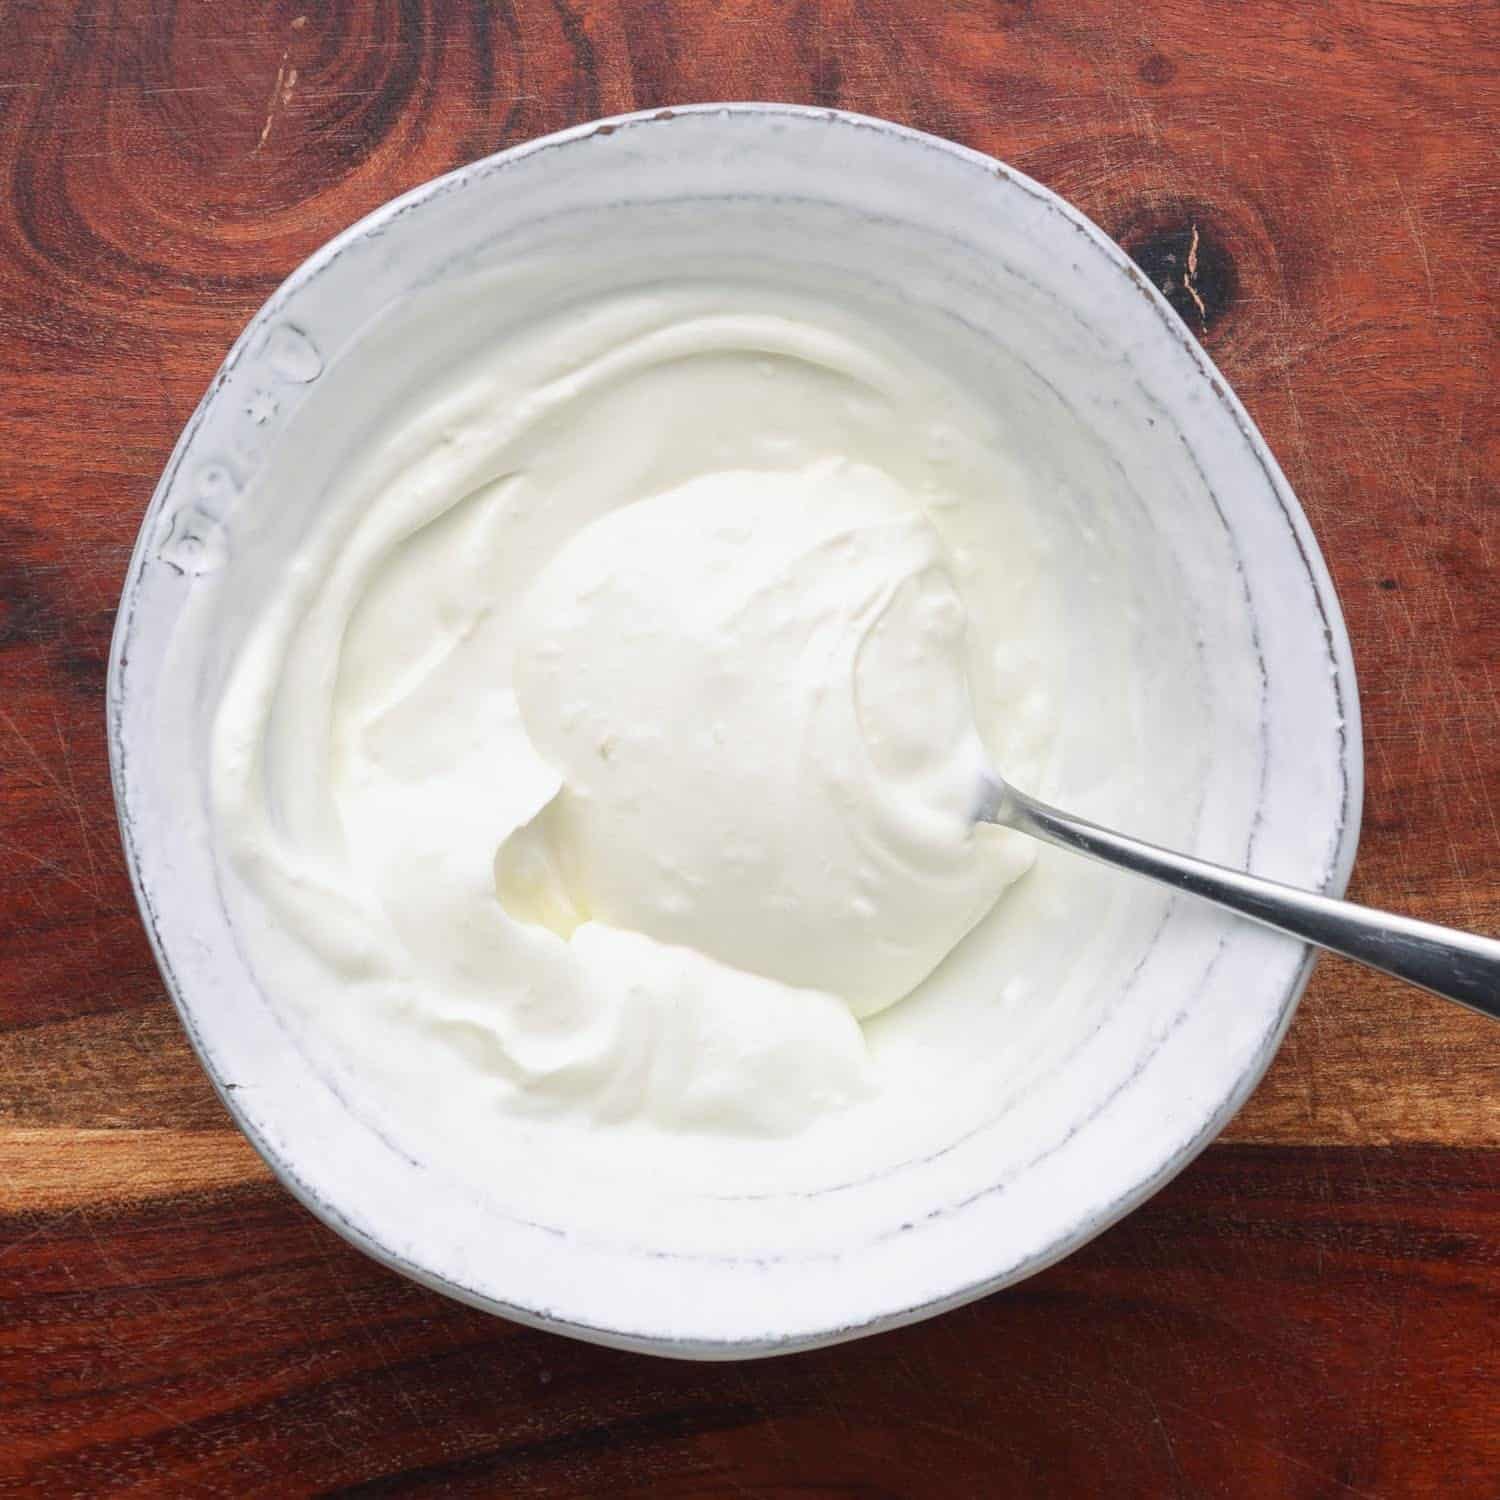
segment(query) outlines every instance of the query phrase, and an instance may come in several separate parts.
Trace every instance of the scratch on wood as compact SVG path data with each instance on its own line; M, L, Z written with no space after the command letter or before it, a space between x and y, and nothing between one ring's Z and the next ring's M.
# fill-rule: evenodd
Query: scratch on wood
M54 705L52 714L62 768L67 781L66 800L76 817L82 846L97 904L102 899L103 888L85 813L84 803L74 775L71 757L60 717ZM90 925L96 951L99 943L97 927Z
M1394 179L1398 195L1414 242L1421 258L1427 287L1430 309L1436 310L1435 284L1425 238L1420 228L1414 211L1405 191L1401 178L1398 174Z
M1195 285L1195 280L1198 269L1198 257L1200 238L1198 226L1194 221L1191 231L1191 239L1187 255L1185 273L1183 279L1183 288L1191 298L1198 311L1201 324L1206 332L1207 320L1206 306Z
M0 840L0 851L18 856L27 861L36 868L56 877L85 895L97 899L97 891L86 885L60 864L21 846L8 841Z
M255 146L251 154L258 154L270 136L278 108L283 108L290 103L297 80L297 68L288 66L290 47L283 52L268 103L266 118Z

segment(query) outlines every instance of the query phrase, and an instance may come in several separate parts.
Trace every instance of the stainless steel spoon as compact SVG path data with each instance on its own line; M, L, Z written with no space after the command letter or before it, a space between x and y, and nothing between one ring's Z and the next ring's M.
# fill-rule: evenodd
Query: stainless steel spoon
M1152 845L1093 824L1023 795L992 771L986 777L974 820L1012 828L1048 843L1183 890L1260 923L1365 964L1500 1020L1500 941L1385 912L1298 889Z

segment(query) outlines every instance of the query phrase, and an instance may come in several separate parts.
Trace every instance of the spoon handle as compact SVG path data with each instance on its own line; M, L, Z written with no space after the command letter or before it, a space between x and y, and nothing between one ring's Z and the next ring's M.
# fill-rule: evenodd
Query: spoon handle
M981 813L983 818L1205 899L1260 923L1370 966L1500 1020L1500 941L1385 912L1298 889L1152 845L1106 829L1036 801L1003 784Z

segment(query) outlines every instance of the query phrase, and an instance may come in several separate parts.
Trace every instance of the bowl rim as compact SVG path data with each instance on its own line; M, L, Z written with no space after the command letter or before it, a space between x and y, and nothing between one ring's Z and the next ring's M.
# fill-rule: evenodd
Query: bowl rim
M158 927L128 806L124 746L124 673L138 588L158 521L192 441L228 377L292 296L310 284L345 248L466 179L512 162L622 130L669 127L673 120L709 115L797 119L865 129L947 155L1028 194L1086 237L1142 295L1240 432L1279 506L1307 573L1322 622L1343 722L1340 759L1345 791L1333 857L1322 890L1342 896L1355 860L1362 818L1364 762L1360 701L1351 644L1335 586L1304 510L1259 430L1221 372L1167 300L1117 243L1069 200L991 155L910 126L848 110L771 101L730 101L686 104L601 117L526 141L456 167L379 205L319 247L290 273L254 313L232 345L179 436L142 516L123 582L109 653L105 707L110 778L130 883L157 966L195 1054L231 1118L286 1190L325 1225L372 1259L407 1278L465 1304L518 1323L597 1344L665 1357L719 1360L762 1357L823 1347L903 1326L969 1303L1045 1270L1111 1227L1176 1177L1214 1140L1260 1082L1284 1039L1318 955L1308 947L1288 984L1274 1025L1234 1087L1180 1149L1101 1209L1022 1262L943 1295L814 1334L712 1339L630 1333L511 1303L433 1272L377 1240L309 1185L265 1137L226 1084L200 1035Z

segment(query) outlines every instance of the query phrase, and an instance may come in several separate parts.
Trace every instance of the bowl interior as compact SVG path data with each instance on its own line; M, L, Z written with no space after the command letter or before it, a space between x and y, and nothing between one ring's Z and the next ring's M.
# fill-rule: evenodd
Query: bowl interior
M322 1217L381 1259L455 1296L583 1336L664 1352L711 1355L777 1352L908 1320L1019 1278L1069 1250L1145 1196L1208 1140L1268 1064L1308 972L1302 946L1143 889L1123 896L1105 873L1083 878L1115 904L1109 930L1078 935L1108 950L1098 979L1058 1026L1034 1003L1005 1018L1026 1060L1013 1094L940 1138L903 1141L834 1180L801 1182L796 1193L714 1195L691 1234L649 1236L590 1214L586 1189L549 1197L517 1174L497 1185L412 1149L262 993L235 937L233 877L217 861L207 810L207 741L217 693L260 598L318 519L318 498L403 406L522 320L597 294L712 276L816 300L835 284L873 311L898 308L932 357L995 405L1019 472L1045 496L1057 588L1082 643L1054 664L1071 694L1118 695L1122 650L1175 663L1146 697L1120 697L1150 754L1131 830L1298 884L1341 890L1357 838L1360 768L1357 698L1338 605L1304 518L1254 428L1181 325L1112 244L1051 194L984 157L879 122L777 106L734 106L633 117L567 133L466 168L382 209L309 260L254 318L184 434L143 523L118 626L108 705L117 799L143 914L185 1024L230 1107L282 1178ZM1049 789L1084 810L1110 777L1111 745L1094 737L1067 744ZM1055 953L1056 986L1067 985L1065 919L1043 917L1045 882L1006 919ZM1128 557L1124 589L1105 576L1104 556Z

